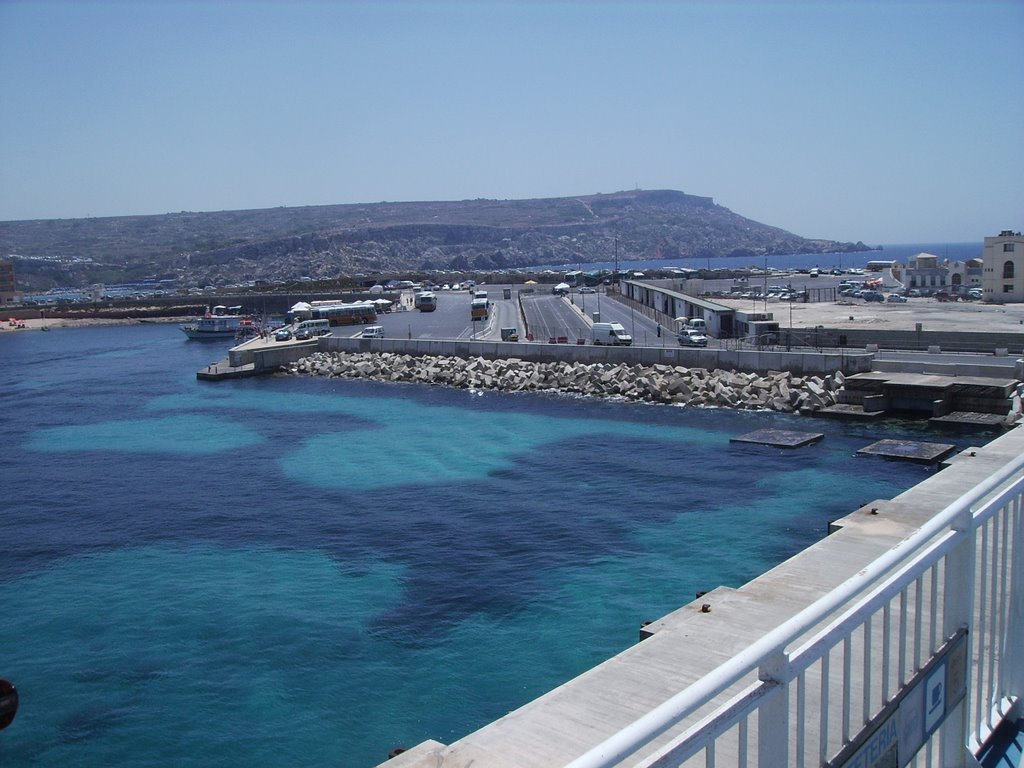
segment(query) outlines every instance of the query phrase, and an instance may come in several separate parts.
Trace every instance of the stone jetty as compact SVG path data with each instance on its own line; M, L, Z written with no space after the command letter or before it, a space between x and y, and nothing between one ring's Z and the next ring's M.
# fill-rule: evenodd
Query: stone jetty
M648 366L604 363L554 362L532 362L514 358L491 360L479 357L417 356L395 353L317 352L282 367L282 371L293 374L441 385L461 388L488 389L512 392L546 391L670 404L786 412L812 412L835 404L837 394L846 379L841 372L823 376L797 376L783 370L762 375L733 371L662 365Z

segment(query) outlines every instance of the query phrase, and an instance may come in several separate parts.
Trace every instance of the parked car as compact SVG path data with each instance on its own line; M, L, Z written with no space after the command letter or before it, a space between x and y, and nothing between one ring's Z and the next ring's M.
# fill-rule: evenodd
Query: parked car
M894 294L889 294L886 298L886 303L906 303L907 299L903 296L898 294L892 293Z
M683 329L678 336L678 342L680 346L706 347L708 343L707 337L697 329Z
M274 341L289 341L292 337L292 332L286 328L282 328L275 332L274 337Z
M877 291L870 290L866 290L860 292L860 298L864 299L867 302L881 302L885 301L883 294Z
M579 293L584 294L590 294L597 293L595 289L591 287L582 287L579 289Z
M303 328L296 331L294 335L295 340L308 340L312 338L312 333L308 328Z

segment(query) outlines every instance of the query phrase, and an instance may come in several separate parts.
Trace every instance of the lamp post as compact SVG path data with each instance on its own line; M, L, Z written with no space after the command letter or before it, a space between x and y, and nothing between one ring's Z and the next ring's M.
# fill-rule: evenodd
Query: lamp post
M766 313L767 310L767 279L768 275L767 266L767 254L765 254L764 264L763 293L764 309Z
M793 328L792 318L793 318L792 311L793 313L793 302L791 296L789 302L789 332L787 338L787 351L791 351L792 336Z

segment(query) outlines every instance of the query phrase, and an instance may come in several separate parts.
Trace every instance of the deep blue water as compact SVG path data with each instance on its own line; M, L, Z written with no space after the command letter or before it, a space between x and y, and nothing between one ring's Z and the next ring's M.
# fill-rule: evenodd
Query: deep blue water
M824 535L828 522L871 500L894 495L925 477L929 468L854 457L856 449L887 435L933 436L910 424L850 425L775 415L604 402L548 395L519 395L281 376L213 384L195 381L195 371L223 355L226 347L185 341L171 325L26 332L0 336L0 587L4 612L0 673L19 687L22 708L12 726L0 734L2 766L371 766L385 759L390 748L431 738L450 743L634 643L642 620L657 618L719 584L740 585ZM791 452L728 443L729 437L768 425L827 432L820 444Z

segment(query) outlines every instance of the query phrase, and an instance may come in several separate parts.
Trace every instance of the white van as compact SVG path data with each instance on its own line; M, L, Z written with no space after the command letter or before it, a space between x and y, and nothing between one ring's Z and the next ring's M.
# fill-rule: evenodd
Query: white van
M702 318L689 318L686 323L685 328L690 330L694 330L698 331L702 334L706 335L707 329L707 322Z
M632 345L632 337L626 333L624 328L620 323L608 322L595 322L592 327L592 343L595 345L605 345L628 346Z
M363 338L384 338L384 330L382 326L376 325L370 325L363 328L361 336Z

